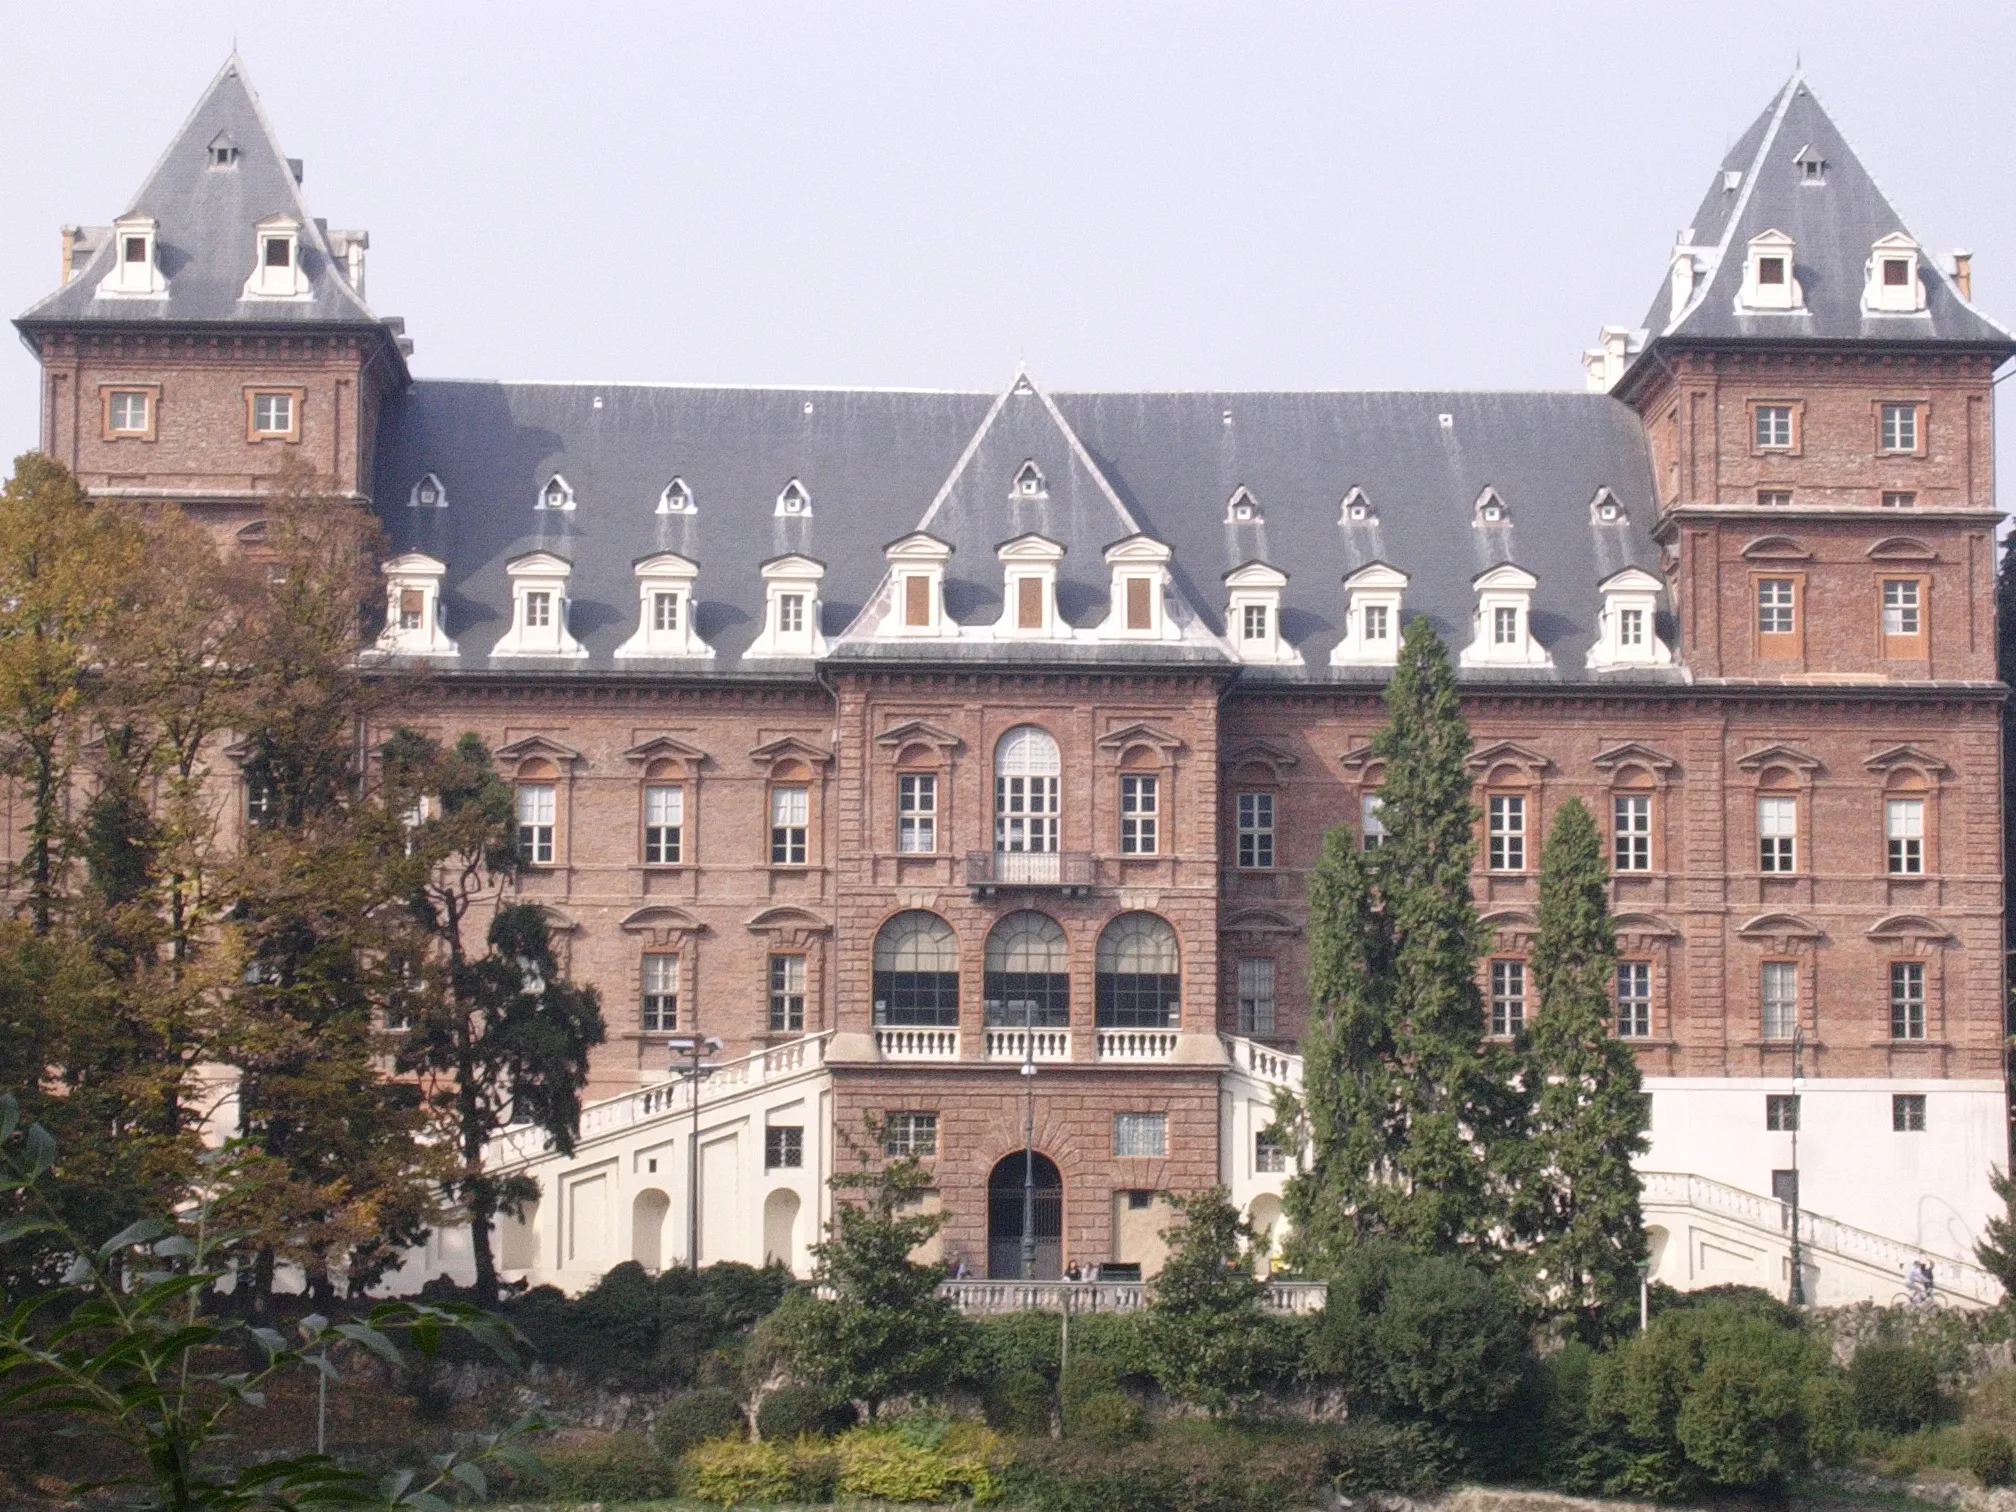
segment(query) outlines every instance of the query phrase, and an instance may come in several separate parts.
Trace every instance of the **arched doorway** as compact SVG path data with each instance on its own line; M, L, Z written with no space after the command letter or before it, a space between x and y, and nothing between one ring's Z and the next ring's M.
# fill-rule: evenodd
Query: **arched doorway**
M661 1269L663 1262L663 1238L665 1222L670 1210L670 1200L667 1194L654 1187L639 1192L633 1201L632 1257L645 1271L655 1273Z
M795 1231L801 1205L800 1195L788 1188L776 1188L766 1197L764 1208L764 1264L780 1264L795 1270L797 1262Z
M1033 1228L1035 1239L1035 1261L1033 1275L1024 1276L1022 1246L1025 1185L1025 1154L1019 1151L1000 1160L991 1172L988 1185L988 1274L990 1279L1057 1280L1062 1273L1062 1179L1051 1159L1039 1153L1033 1156Z

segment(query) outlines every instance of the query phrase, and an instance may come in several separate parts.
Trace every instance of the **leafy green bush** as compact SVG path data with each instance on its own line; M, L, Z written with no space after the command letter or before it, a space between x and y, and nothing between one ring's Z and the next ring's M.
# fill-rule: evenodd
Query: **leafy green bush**
M1036 1372L1052 1382L1058 1377L1061 1340L1060 1318L1054 1313L1030 1311L974 1319L966 1375L973 1384L983 1387L1012 1373L1024 1371ZM1072 1351L1078 1352L1083 1323L1075 1318L1071 1323Z
M1071 1431L1074 1436L1099 1444L1119 1444L1140 1438L1143 1426L1143 1413L1139 1404L1119 1390L1093 1392L1078 1403L1074 1412Z
M1008 1500L1033 1512L1277 1512L1281 1507L1310 1505L1321 1496L1338 1464L1337 1429L1281 1429L1255 1424L1191 1420L1165 1423L1147 1440L1119 1446L1093 1444L1085 1440L1028 1444L1008 1474Z
M2006 1487L2016 1480L2016 1448L2006 1436L1996 1433L1977 1433L1971 1436L1968 1468L1985 1488Z
M698 1499L730 1507L751 1503L773 1503L788 1500L798 1493L800 1482L792 1447L767 1442L718 1439L689 1448L679 1461L685 1491Z
M662 1454L669 1459L677 1459L693 1446L715 1439L740 1439L746 1437L747 1422L735 1395L724 1388L703 1388L678 1394L671 1398L659 1413L656 1426L657 1445Z
M1425 1423L1395 1424L1372 1418L1351 1418L1336 1432L1331 1479L1336 1490L1351 1497L1378 1490L1416 1496L1438 1490L1449 1481L1449 1445Z
M757 1433L763 1439L789 1443L803 1437L826 1438L853 1425L854 1412L851 1404L833 1404L819 1388L805 1385L786 1385L771 1392L762 1399L756 1414Z
M622 1433L598 1439L542 1446L537 1453L542 1471L539 1482L544 1495L558 1501L632 1501L673 1496L678 1490L679 1468L642 1433Z
M774 1310L794 1284L786 1269L721 1262L696 1272L680 1267L652 1276L633 1261L611 1268L591 1290L572 1300L551 1286L537 1287L506 1305L503 1312L525 1333L544 1360L631 1388L694 1384L709 1354L739 1347L754 1324Z
M1856 1422L1860 1427L1896 1434L1911 1433L1930 1424L1940 1412L1940 1398L1937 1363L1927 1351L1907 1344L1877 1342L1860 1347L1851 1361L1848 1374Z
M939 1442L926 1446L901 1430L857 1429L834 1441L839 1464L837 1488L841 1494L889 1501L932 1503L969 1499L978 1502L994 1500L1001 1488L998 1471L1007 1456L990 1430L969 1425L949 1425L935 1435Z
M1049 1381L1039 1371L1024 1369L1008 1372L991 1383L984 1396L985 1412L990 1425L1005 1433L1028 1438L1049 1434L1052 1414L1052 1394Z

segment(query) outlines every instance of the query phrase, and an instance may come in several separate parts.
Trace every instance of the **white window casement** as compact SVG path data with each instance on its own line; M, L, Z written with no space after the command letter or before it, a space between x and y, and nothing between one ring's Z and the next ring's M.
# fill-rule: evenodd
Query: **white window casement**
M937 637L958 632L945 613L943 590L947 564L953 549L948 543L923 532L913 532L883 547L889 565L884 594L886 604L878 633L883 636L904 638Z
M1513 1038L1523 1032L1527 1016L1526 965L1524 960L1499 958L1490 961L1490 1035L1496 1038Z
M902 854L931 854L937 851L938 780L935 773L903 773L898 775L897 832L898 851Z
M416 481L409 493L409 508L447 508L449 502L445 487L434 473L426 473Z
M820 627L820 588L825 572L824 564L810 557L792 554L766 561L761 568L766 590L766 606L763 630L743 655L750 658L769 657L814 658L825 654L828 646Z
M1223 580L1228 588L1227 631L1238 659L1248 664L1299 665L1302 659L1296 649L1282 638L1280 631L1280 601L1289 576L1280 570L1262 562L1250 561L1226 573Z
M255 225L253 241L254 266L240 297L246 300L305 300L311 298L311 289L302 264L301 223L290 215L276 214L263 219Z
M496 657L586 658L588 652L569 632L567 585L571 572L571 562L548 552L531 552L506 564L506 572L512 583L513 623L490 653Z
M1602 598L1598 640L1589 652L1587 664L1592 668L1672 665L1673 655L1656 633L1656 611L1661 584L1658 578L1641 568L1629 567L1609 576L1597 585Z
M1395 665L1401 638L1401 607L1410 575L1376 560L1346 576L1342 581L1346 596L1345 632L1331 653L1331 665Z
M1123 774L1120 779L1120 815L1119 846L1121 854L1138 856L1153 855L1159 853L1160 785L1156 775Z
M1791 874L1797 870L1797 832L1798 804L1795 796L1762 796L1758 801L1759 871L1772 874Z
M1867 268L1862 303L1865 314L1916 314L1926 311L1926 293L1920 269L1919 250L1915 240L1900 230L1879 239L1873 244Z
M440 589L446 570L445 563L424 553L407 553L385 563L381 569L387 585L386 621L373 649L383 655L450 657L458 655L457 643L446 634Z
M773 514L778 517L809 518L812 512L809 492L799 479L793 477L778 494Z
M1256 499L1245 486L1238 487L1228 501L1225 519L1226 524L1253 524L1264 523L1264 515Z
M1170 546L1138 533L1108 547L1103 555L1110 572L1109 609L1098 631L1101 639L1128 640L1175 640L1180 636L1165 610L1165 591L1169 582L1168 564L1173 554Z
M694 588L699 564L675 553L666 552L640 558L633 563L640 599L638 630L613 652L617 659L657 657L706 658L714 656L713 648L700 639L694 625Z
M1487 798L1487 868L1493 872L1519 873L1527 870L1527 800L1524 794L1490 794Z
M573 487L561 474L555 473L542 486L535 500L534 508L538 511L573 511L577 505Z
M1004 568L1004 598L1002 615L995 628L995 635L1010 638L1069 638L1071 631L1058 617L1056 602L1057 567L1066 551L1063 546L1033 533L1012 539L999 547L996 553Z
M646 1033L672 1032L678 1029L678 982L680 958L677 954L654 952L642 956L642 986L640 1012L640 1029Z
M684 857L685 787L676 783L651 783L644 787L644 864L652 866L682 865Z
M1791 312L1803 310L1803 291L1796 277L1794 239L1782 232L1771 228L1751 239L1747 247L1743 281L1737 300L1739 313L1765 311Z
M1378 517L1368 497L1362 488L1353 487L1342 500L1340 506L1340 525L1378 525Z
M549 866L554 864L557 809L557 788L554 783L542 782L519 782L515 788L520 860L530 866Z
M697 510L694 493L688 484L681 477L674 477L661 493L656 512L661 515L696 515Z
M95 290L98 298L166 298L166 281L160 270L156 219L150 215L135 214L122 217L112 227L112 265Z
M1878 442L1880 451L1887 454L1915 454L1920 451L1920 433L1919 404L1909 401L1886 401L1879 405Z
M1476 575L1471 582L1478 595L1473 642L1461 653L1459 664L1464 667L1512 666L1517 667L1551 667L1550 653L1531 635L1530 610L1532 593L1537 587L1537 577L1512 563L1502 563Z
M1888 874L1899 876L1920 876L1925 870L1925 801L1921 798L1887 798L1885 806L1886 844L1886 866Z

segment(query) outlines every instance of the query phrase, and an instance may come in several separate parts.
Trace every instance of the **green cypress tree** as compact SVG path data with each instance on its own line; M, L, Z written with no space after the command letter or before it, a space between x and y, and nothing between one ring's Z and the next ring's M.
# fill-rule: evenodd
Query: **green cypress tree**
M1572 797L1554 813L1541 861L1538 925L1529 967L1539 1007L1525 1047L1526 1086L1532 1101L1530 1139L1525 1142L1515 1229L1528 1241L1516 1264L1540 1309L1574 1321L1584 1334L1600 1338L1605 1322L1629 1314L1646 1245L1634 1157L1645 1149L1645 1113L1636 1054L1614 1034L1611 992L1617 961L1601 838L1587 807Z

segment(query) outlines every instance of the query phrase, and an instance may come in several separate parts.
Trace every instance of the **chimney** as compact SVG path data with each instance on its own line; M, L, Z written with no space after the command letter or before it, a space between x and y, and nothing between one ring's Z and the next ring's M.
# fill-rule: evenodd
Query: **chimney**
M1951 270L1954 281L1962 298L1971 304L1971 251L1956 248L1951 257Z

